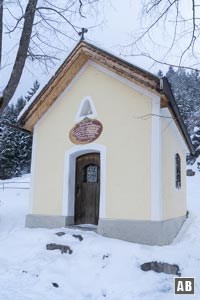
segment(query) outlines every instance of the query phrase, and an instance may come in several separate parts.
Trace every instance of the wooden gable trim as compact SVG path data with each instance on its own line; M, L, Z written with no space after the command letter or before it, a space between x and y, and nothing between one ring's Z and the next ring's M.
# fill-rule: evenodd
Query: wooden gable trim
M33 131L34 126L38 121L47 111L69 84L75 76L79 71L82 66L86 63L87 59L88 58L84 55L79 55L79 58L63 72L62 72L57 76L55 78L51 84L46 87L45 92L43 89L40 97L40 93L36 99L36 101L32 104L34 104L27 113L24 117L24 119L22 115L22 121L21 121L24 127L30 131ZM67 71L67 77L66 75L65 77L66 73Z
M111 54L94 46L87 43L86 42L83 46L83 50L86 55L92 60L97 63L102 65L115 72L119 75L144 86L152 91L153 90L158 92L160 91L159 86L159 81L158 77L155 76L135 66L134 66L127 62L119 58L118 58Z
M165 95L162 95L161 98L161 108L165 108L168 107L169 103L169 102Z
M80 42L77 46L68 57L52 78L42 90L28 109L21 117L19 121L28 131L33 131L34 126L56 100L59 96L69 84L83 66L89 59L117 73L117 74L143 86L152 92L159 93L159 81L157 77L132 65L127 62L120 59L96 47L85 42Z
M191 141L183 122L169 85L166 78L161 79L161 83L158 77L111 54L99 48L84 41L80 41L78 44L47 84L42 90L24 114L20 117L19 121L25 129L32 132L35 125L67 87L88 60L91 60L98 64L135 83L140 85L161 97L161 108L167 107L171 109L173 112L177 121L177 125L187 143L191 153L194 153Z

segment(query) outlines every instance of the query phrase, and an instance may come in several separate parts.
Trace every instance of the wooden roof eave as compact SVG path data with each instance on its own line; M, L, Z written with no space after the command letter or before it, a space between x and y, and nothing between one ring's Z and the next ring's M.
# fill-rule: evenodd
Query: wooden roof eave
M20 119L20 123L29 131L33 131L34 126L37 122L44 114L64 90L86 62L89 59L97 63L138 84L142 86L155 93L160 95L159 81L157 77L132 65L131 64L116 57L94 46L84 42L80 42L64 62L55 74L50 80L47 84L42 90L28 109Z
M33 103L26 113L22 116L20 122L22 123L23 127L30 131L33 131L34 126L38 121L47 111L56 100L62 93L72 80L79 71L82 66L84 65L87 60L87 58L85 55L81 55L80 61L79 59L77 65L76 61L73 65L68 66L68 76L67 76L62 72L60 73L56 76L54 76L54 80L49 85L44 87L44 88L39 95L38 95Z

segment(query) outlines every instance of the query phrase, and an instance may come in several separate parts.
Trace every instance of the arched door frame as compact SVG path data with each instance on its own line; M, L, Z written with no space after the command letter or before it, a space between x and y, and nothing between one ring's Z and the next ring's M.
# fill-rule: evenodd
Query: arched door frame
M76 158L82 155L89 153L100 153L100 201L99 214L99 218L105 218L106 194L106 147L103 145L95 143L84 145L79 145L75 146L68 150L65 154L64 176L63 191L63 202L62 215L69 217L74 217L75 192L75 178L76 162Z

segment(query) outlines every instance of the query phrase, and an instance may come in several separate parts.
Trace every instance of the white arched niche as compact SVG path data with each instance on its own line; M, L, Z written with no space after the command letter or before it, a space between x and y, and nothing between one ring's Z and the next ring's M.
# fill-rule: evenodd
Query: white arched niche
M93 119L97 117L97 113L94 102L91 96L87 96L83 98L80 104L76 115L75 122L77 123L81 121L85 118L89 118Z

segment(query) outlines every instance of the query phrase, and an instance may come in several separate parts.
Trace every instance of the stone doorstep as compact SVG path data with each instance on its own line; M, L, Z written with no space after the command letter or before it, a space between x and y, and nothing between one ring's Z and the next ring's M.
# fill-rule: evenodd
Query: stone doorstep
M69 225L65 226L66 228L73 229L77 229L83 231L90 231L98 233L97 232L97 225L84 224L82 225Z

